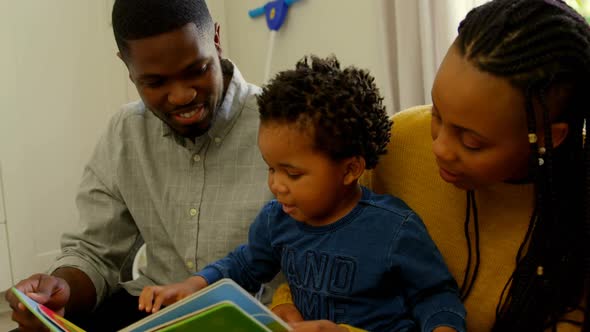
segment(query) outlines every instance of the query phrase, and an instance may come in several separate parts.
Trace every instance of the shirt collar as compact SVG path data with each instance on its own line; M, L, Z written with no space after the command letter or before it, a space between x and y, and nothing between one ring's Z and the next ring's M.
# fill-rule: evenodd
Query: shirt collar
M211 127L206 134L196 138L195 142L201 141L206 135L213 139L219 144L230 130L232 122L241 111L248 95L249 90L248 85L238 68L229 59L221 59L222 62L227 62L220 64L222 68L228 65L233 67L233 74L224 96L222 103L216 111L212 121ZM176 141L180 142L184 142L184 138L177 134L165 123L161 120L162 136L175 136Z

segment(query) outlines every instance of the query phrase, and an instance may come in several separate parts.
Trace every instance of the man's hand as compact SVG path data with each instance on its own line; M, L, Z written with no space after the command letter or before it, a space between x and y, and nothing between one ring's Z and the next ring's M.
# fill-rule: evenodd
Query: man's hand
M273 314L274 313L284 321L288 323L294 322L298 322L303 321L303 317L294 304L290 303L286 303L275 306L272 310Z
M65 307L70 297L70 288L68 284L64 279L44 274L35 274L19 282L15 287L35 301L46 306L62 316L65 314ZM6 299L12 309L12 320L19 324L19 332L45 331L47 330L44 326L18 299L11 290L7 290L5 294Z
M156 313L163 305L169 305L180 300L201 289L208 285L207 281L203 278L199 276L193 276L182 282L163 286L148 286L143 289L139 297L139 310L143 310L146 312Z
M293 332L346 332L350 331L346 328L338 325L328 320L319 320L315 321L309 321L288 323L293 328Z

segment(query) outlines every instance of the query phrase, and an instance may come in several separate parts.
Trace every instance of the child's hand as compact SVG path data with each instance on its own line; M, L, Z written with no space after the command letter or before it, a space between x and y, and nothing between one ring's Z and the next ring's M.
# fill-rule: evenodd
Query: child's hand
M346 328L338 325L330 321L326 320L319 320L315 321L310 321L289 323L294 332L327 332L331 331L336 332L348 332L350 331Z
M273 314L274 313L283 320L288 323L294 322L303 321L303 317L294 304L289 303L285 303L276 306L272 310Z
M162 305L169 305L184 298L208 285L207 281L203 278L199 276L193 276L182 282L163 286L148 286L143 289L139 297L139 310L153 313L158 312Z
M434 329L433 332L457 332L454 328L443 326L441 326Z

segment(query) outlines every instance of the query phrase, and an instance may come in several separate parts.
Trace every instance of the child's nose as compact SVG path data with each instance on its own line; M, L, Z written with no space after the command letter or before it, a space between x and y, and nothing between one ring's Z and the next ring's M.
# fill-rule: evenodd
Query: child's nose
M284 185L281 181L277 181L276 177L272 177L274 178L270 181L270 189L272 193L276 196L277 196L280 194L285 194L288 190L287 186Z

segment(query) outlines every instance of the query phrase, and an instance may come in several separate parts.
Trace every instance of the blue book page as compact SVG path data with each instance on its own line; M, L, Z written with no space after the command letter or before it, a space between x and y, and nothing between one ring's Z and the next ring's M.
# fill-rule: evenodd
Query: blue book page
M138 332L153 328L178 318L211 306L223 301L231 301L262 324L274 332L281 332L291 330L286 323L285 323L251 295L230 279L223 279L206 288L132 325L119 332Z

